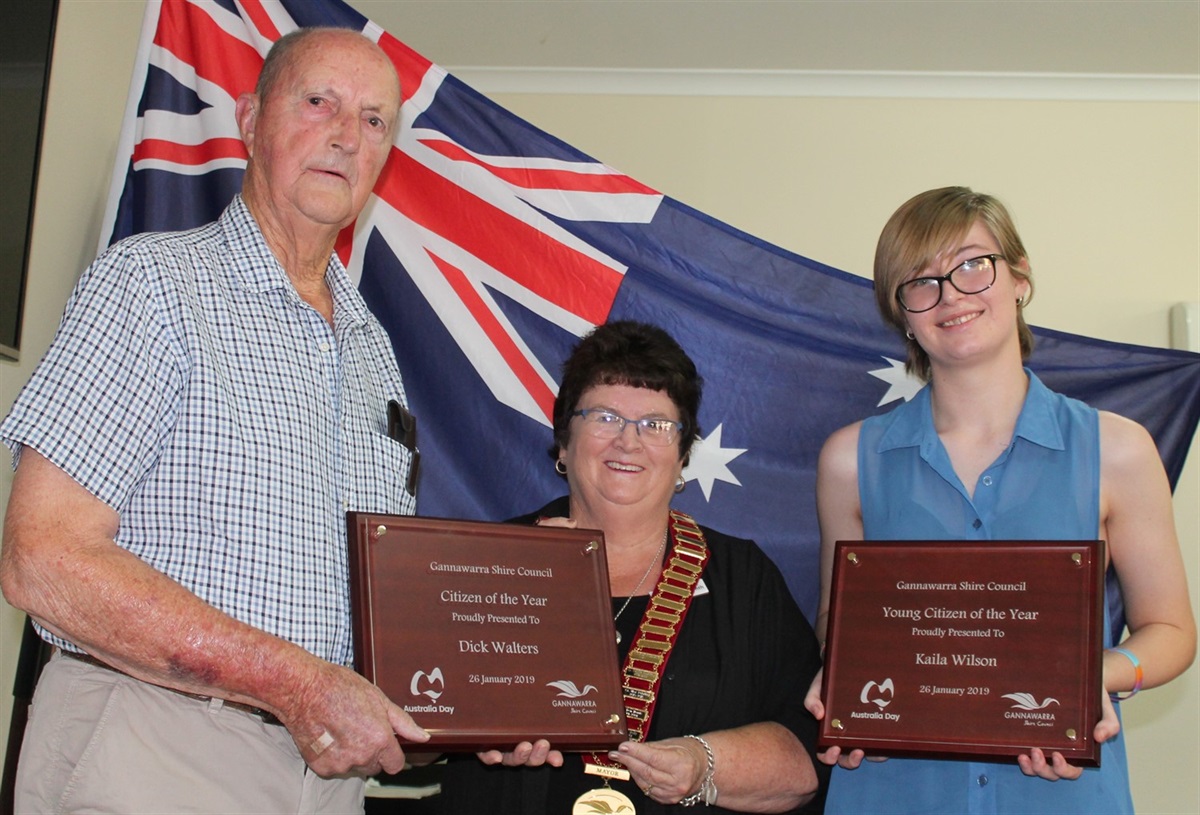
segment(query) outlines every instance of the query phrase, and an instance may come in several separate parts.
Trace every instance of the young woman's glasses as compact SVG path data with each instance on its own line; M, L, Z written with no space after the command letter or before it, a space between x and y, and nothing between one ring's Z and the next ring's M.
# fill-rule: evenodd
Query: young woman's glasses
M623 432L627 424L633 425L637 433L644 443L656 446L666 446L672 444L683 427L681 422L659 417L648 417L635 420L623 417L603 408L579 409L572 416L581 416L590 434L596 437L609 439L619 437Z
M996 261L1005 259L1000 254L990 254L965 260L942 277L921 277L910 280L900 285L897 290L896 295L901 306L910 313L921 313L934 308L941 301L944 282L949 282L956 290L967 295L980 293L993 285L996 278Z

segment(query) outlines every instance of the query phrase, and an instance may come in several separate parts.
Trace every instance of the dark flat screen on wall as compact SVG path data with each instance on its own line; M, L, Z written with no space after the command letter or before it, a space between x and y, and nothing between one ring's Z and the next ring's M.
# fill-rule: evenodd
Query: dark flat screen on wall
M19 0L6 3L0 18L0 121L0 280L0 357L16 360L19 352L26 275L47 87L58 0Z

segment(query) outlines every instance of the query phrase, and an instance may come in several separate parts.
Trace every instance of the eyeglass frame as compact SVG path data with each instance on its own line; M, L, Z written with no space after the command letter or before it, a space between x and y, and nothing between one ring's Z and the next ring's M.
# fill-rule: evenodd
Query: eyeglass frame
M963 260L944 275L938 276L926 276L913 278L902 283L897 288L895 294L897 301L903 310L909 313L923 313L933 309L941 302L944 290L943 284L948 282L960 293L966 295L978 294L991 288L995 284L998 274L996 260L1007 260L1003 255L996 253L989 253ZM991 281L985 287L972 291L966 291L957 285L951 277L965 265L985 258L989 259L993 273ZM914 309L905 304L902 294L903 289L913 283L928 280L938 281L938 297L929 307L922 309Z
M619 430L611 438L617 438L623 435L627 425L634 425L636 434L640 438L657 439L653 434L643 437L642 430L648 428L650 422L666 422L674 427L666 441L661 445L655 445L651 442L653 446L669 446L677 441L685 426L684 422L663 417L650 416L637 419L632 419L624 417L607 408L598 407L575 410L571 413L571 417L580 416L587 422L587 416L591 413L608 415L620 420ZM592 434L597 437L605 438L596 432ZM601 426L591 423L597 427Z

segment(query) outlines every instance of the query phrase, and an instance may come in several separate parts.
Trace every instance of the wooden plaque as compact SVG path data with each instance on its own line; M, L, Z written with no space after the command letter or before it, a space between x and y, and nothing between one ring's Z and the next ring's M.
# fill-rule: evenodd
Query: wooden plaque
M819 745L862 749L869 755L1008 760L1035 747L1058 752L1077 766L1099 766L1100 748L1092 734L1101 714L1103 615L1104 542L1098 541L1010 541L962 542L838 541L835 546L823 692L826 714L821 724Z
M544 738L561 750L606 750L627 739L603 536L599 531L348 512L352 610L356 669L379 687L432 735L426 745L446 751L508 750L520 742Z

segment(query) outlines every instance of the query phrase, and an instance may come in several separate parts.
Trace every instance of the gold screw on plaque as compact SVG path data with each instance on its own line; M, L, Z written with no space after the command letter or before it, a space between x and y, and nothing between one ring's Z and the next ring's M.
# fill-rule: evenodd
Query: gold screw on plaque
M1077 739L1077 734L1076 730L1072 728L1068 728L1065 734L1069 740L1074 741Z
M593 540L587 543L584 548L584 554L591 554L599 549L599 543Z
M386 531L386 525L378 525L375 530L375 538L381 537Z
M615 725L619 723L620 717L616 714L610 714L605 721L605 725Z
M1077 566L1081 565L1083 559L1081 553L1073 553L1071 557L1073 563Z
M835 718L831 720L830 725L832 729L840 731L845 729L844 727L840 720L840 719Z
M847 560L853 564L858 564L858 559L857 554L853 552L847 553Z

